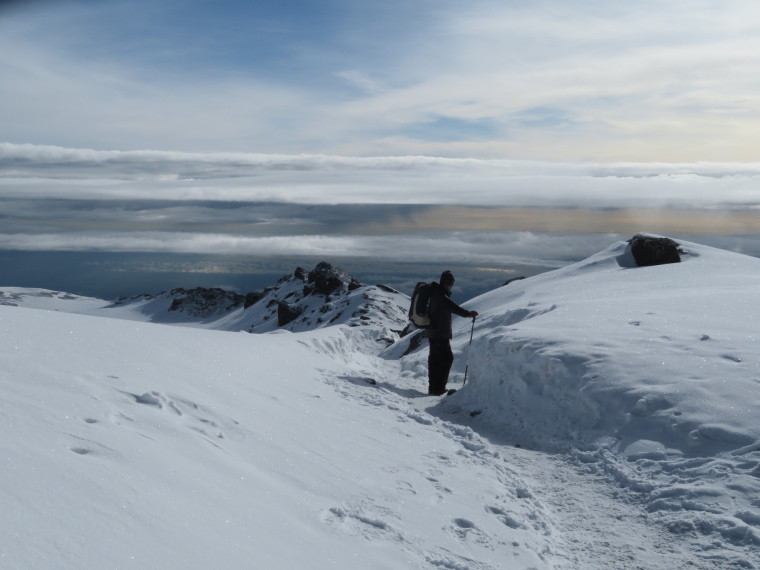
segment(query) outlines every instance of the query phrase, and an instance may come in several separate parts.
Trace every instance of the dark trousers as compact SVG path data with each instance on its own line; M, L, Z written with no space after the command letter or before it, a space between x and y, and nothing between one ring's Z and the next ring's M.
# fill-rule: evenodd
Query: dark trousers
M429 393L439 394L445 391L450 371L454 358L449 339L439 339L431 338L429 341L430 348L428 362Z

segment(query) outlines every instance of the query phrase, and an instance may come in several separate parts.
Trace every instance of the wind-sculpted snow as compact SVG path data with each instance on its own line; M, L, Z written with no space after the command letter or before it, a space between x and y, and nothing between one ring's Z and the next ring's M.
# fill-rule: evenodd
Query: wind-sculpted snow
M579 264L512 284L465 304L480 312L472 345L468 350L469 322L460 321L457 332L458 374L468 361L468 385L456 394L457 403L471 415L473 428L497 441L515 442L527 447L571 453L587 472L612 476L658 522L704 551L706 559L732 557L738 566L756 567L760 543L760 399L756 397L760 380L759 330L760 306L756 300L760 285L760 260L684 242L683 263L641 268L631 265L627 243L621 242ZM424 349L407 357L403 368L417 375L424 374Z

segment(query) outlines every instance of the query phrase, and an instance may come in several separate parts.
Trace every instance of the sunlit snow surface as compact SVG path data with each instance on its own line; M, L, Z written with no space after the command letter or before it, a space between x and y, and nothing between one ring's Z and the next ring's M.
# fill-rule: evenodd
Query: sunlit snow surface
M331 326L308 332L236 333L73 314L98 311L103 301L0 286L8 306L0 306L0 413L2 437L0 568L170 568L306 568L587 569L760 568L760 455L758 339L760 260L686 242L682 264L635 268L623 242L583 262L509 285L464 304L480 312L470 347L471 321L456 320L454 347L457 357L450 385L461 389L447 398L426 397L426 346L405 355L409 336L379 354L367 352L378 331L369 327Z

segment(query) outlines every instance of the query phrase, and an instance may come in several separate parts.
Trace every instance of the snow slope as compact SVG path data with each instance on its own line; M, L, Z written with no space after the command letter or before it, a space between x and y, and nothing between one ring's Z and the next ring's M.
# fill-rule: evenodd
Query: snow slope
M696 549L721 557L722 549L747 548L757 556L760 539L760 422L760 355L758 349L760 314L760 263L758 259L685 242L682 263L649 267L635 267L628 244L620 242L584 261L559 270L514 283L473 300L467 306L480 312L469 354L469 385L457 394L457 404L472 416L472 428L498 442L517 442L526 447L570 453L592 473L607 473L644 508L651 518L694 544ZM407 375L420 376L425 354L421 350L405 359ZM459 323L459 350L470 334L469 323Z
M454 395L440 398L426 396L426 347L409 351L413 338L405 337L378 355L366 348L378 328L335 325L297 333L281 330L255 335L68 314L87 311L88 300L39 296L40 309L0 305L0 418L6 428L0 446L6 464L0 472L0 507L3 511L0 568L264 568L587 569L760 568L758 477L760 470L760 438L754 392L760 377L754 350L760 260L688 243L683 264L636 268L623 241L581 263L511 284L464 304L480 312L470 347L470 320L456 319ZM460 387L466 364L468 382Z
M523 482L489 462L494 453L469 430L438 421L397 394L394 401L360 374L383 372L382 362L357 352L352 336L362 332L343 326L302 334L255 335L198 330L0 306L0 387L3 395L0 411L6 436L0 442L5 467L0 471L0 501L3 511L0 555L3 567L32 569L171 568L367 568L452 567L499 567L498 560L515 561L515 568L548 567L550 522ZM476 515L489 523L492 537L473 523ZM526 497L513 506L510 497L519 492Z

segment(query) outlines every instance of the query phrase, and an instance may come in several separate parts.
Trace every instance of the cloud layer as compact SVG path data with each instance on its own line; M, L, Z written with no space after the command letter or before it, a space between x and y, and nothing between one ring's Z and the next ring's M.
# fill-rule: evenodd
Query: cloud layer
M120 200L191 200L317 204L412 204L520 207L529 206L620 208L640 207L745 208L760 205L760 163L584 163L436 158L415 156L395 157L345 157L321 155L269 155L234 153L209 154L147 151L107 151L2 143L0 147L0 198Z
M72 232L68 233L24 234L0 234L0 250L39 251L139 252L238 256L323 258L338 261L344 258L350 258L409 263L455 263L476 266L507 268L514 265L539 267L543 269L560 267L604 248L622 237L608 234L564 235L557 234L541 235L528 232L506 232L484 234L476 232L458 232L427 235L363 236L249 236L179 232Z

